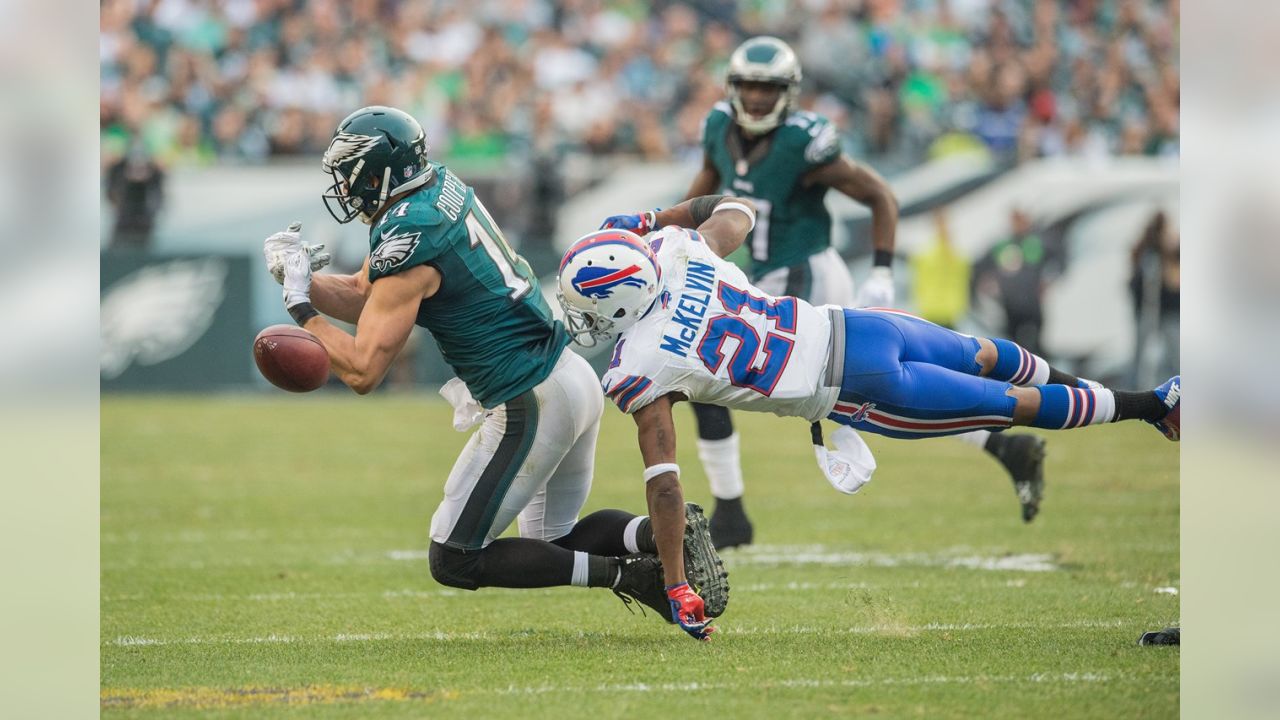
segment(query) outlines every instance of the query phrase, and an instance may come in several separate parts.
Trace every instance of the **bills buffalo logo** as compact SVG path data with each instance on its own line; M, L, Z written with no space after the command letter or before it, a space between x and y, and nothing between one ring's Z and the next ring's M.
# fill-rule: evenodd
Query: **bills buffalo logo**
M854 422L861 422L865 420L868 413L875 408L875 402L864 402L855 408L850 414L850 419Z
M637 275L641 270L640 266L632 265L623 269L618 269L594 266L584 266L576 274L572 280L573 287L583 296L598 299L602 299L611 297L615 288L622 286L631 286L643 288L646 283Z

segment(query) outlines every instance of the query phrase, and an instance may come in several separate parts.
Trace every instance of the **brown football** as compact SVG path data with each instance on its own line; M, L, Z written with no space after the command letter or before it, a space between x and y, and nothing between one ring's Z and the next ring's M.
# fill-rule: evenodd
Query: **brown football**
M325 348L314 335L293 325L279 324L264 329L256 337L253 344L254 359L261 374L275 386L290 392L306 392L314 390L325 384L329 374L329 360Z

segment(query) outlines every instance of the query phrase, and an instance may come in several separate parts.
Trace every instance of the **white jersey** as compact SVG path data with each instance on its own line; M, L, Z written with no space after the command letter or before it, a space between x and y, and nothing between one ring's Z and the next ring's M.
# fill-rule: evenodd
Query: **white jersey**
M679 392L692 401L816 420L827 417L837 399L840 377L829 377L829 357L832 353L832 307L817 308L798 298L769 296L751 285L739 267L716 256L696 231L670 226L645 237L658 258L664 286L652 310L620 336L602 383L607 396L629 415L667 393Z

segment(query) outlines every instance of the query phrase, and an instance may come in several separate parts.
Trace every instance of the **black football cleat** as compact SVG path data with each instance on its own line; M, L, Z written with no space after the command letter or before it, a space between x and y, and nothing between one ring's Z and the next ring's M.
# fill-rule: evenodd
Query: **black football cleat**
M668 623L673 623L670 605L664 586L664 576L661 562L656 555L649 553L635 553L621 558L620 576L612 590L630 610L632 603L637 601L653 610Z
M1138 639L1138 646L1153 646L1157 645L1170 646L1180 646L1180 627L1169 627L1162 630L1146 632Z
M710 520L709 530L715 549L720 550L752 544L753 536L753 527L745 512L741 497L729 500L717 498L714 512Z
M1046 454L1046 441L1041 437L1030 434L1006 435L998 452L993 453L1009 473L1020 505L1024 522L1030 523L1039 512L1044 490L1044 461Z
M710 525L700 505L686 502L686 523L683 546L685 573L690 586L703 599L705 614L709 617L719 617L727 607L729 592L728 576L722 561L717 552L712 533L708 530Z

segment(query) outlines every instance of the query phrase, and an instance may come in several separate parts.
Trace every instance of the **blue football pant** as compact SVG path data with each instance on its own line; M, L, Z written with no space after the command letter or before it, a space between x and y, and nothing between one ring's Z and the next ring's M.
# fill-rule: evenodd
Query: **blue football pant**
M839 400L828 418L857 429L897 438L914 439L959 434L981 429L1000 431L1011 426L1016 400L1007 394L1012 384L979 376L981 366L976 359L980 346L977 339L898 311L845 309L844 313L846 333L844 367Z

